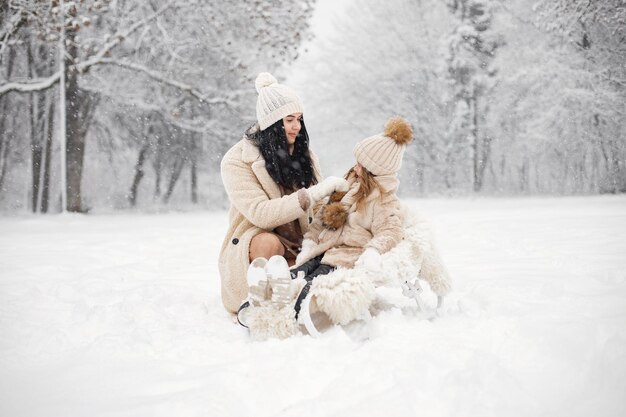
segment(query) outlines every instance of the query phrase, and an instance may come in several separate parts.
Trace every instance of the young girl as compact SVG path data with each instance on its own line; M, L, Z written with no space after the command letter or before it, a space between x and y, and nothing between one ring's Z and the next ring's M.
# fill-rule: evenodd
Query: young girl
M299 295L295 306L296 316L299 312L301 302L306 296L312 281L316 276L327 274L338 267L351 268L362 267L375 273L380 273L381 254L386 253L398 244L403 236L400 209L400 202L396 194L399 184L397 173L400 168L405 147L412 141L412 128L404 118L394 117L387 122L384 133L367 138L356 145L354 151L357 164L345 174L351 188L345 193L336 192L331 195L327 204L318 211L304 238L301 251L296 260L296 267L291 270L291 274L294 278L303 273L307 283Z

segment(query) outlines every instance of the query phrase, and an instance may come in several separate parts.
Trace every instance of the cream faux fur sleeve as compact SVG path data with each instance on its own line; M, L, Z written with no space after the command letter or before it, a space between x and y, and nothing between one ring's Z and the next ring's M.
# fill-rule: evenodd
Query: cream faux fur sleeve
M236 158L223 158L221 166L221 173L224 186L232 204L249 222L262 229L270 230L299 218L307 213L301 206L297 192L282 197L270 199L259 180L254 173L250 165Z
M372 247L382 254L387 252L396 246L401 240L403 235L401 211L400 203L397 197L394 195L387 198L382 203L379 198L373 201L373 222L371 228L373 238L367 243L365 247Z

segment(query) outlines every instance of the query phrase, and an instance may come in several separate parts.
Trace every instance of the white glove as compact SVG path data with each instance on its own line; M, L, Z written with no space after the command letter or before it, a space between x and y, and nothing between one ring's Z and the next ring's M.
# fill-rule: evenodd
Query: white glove
M312 204L325 197L331 194L335 191L347 191L349 187L347 180L339 177L330 176L325 179L321 182L307 189Z
M355 263L355 267L363 268L369 271L376 272L381 271L381 256L379 252L374 248L368 247L361 255Z
M307 259L309 255L317 245L313 240L309 239L304 239L302 243L300 253L297 255L295 263L297 265L299 265Z

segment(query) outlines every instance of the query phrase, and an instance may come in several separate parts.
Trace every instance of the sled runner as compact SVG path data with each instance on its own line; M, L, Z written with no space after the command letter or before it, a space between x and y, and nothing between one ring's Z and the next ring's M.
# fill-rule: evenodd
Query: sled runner
M441 308L445 297L451 290L450 277L433 242L428 222L416 215L405 212L404 239L392 250L382 255L382 266L380 271L371 271L360 268L349 269L339 268L329 274L315 277L310 283L300 279L287 281L285 272L275 266L274 257L264 266L268 272L266 281L259 284L254 279L249 283L251 297L257 299L249 300L249 307L240 310L238 317L241 323L248 327L253 338L262 339L269 337L285 338L304 330L312 336L319 336L322 328L334 325L346 325L356 320L369 320L377 296L376 289L380 287L396 288L405 296L415 301L417 311L425 312L434 310L433 303L424 299L423 281L427 283L437 298L436 308Z

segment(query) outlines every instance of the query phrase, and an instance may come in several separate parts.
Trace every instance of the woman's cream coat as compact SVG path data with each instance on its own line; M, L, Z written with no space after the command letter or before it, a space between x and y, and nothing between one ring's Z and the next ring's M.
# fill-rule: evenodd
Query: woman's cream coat
M266 169L265 162L257 146L245 137L224 154L221 164L221 176L231 204L229 215L229 227L222 245L219 257L219 270L221 278L221 289L222 301L226 309L231 312L236 312L248 293L246 277L249 261L249 249L251 238L263 232L270 232L276 227L298 219L303 234L307 232L312 216L311 209L303 210L299 202L298 193L282 196L279 187L271 177ZM321 176L317 158L311 150L310 152L314 175L319 182Z

